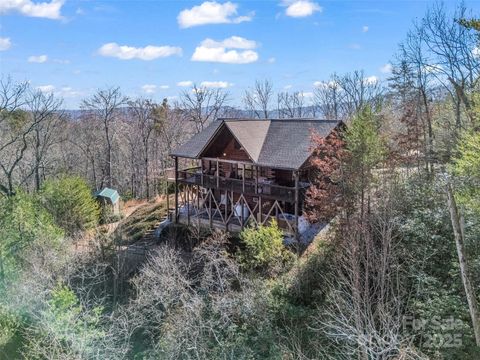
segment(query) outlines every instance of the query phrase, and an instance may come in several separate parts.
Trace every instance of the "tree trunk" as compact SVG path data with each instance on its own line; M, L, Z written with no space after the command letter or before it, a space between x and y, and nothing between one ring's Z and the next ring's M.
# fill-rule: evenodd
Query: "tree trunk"
M35 188L38 192L39 191L41 186L40 173L40 169L39 171L41 158L40 153L40 136L38 128L34 131L36 132L35 153L35 162L34 166L35 180Z
M149 184L148 164L148 156L146 153L144 161L145 169L145 178L146 192L146 196L148 200L150 199Z
M150 197L149 180L149 156L148 135L147 137L144 141L144 158L145 176L146 196L146 197L149 201Z
M448 205L450 212L451 220L454 233L462 280L464 286L475 336L476 345L480 347L480 316L478 310L478 306L475 293L471 284L469 276L468 261L466 257L464 240L465 240L464 228L463 223L463 219L457 207L451 184L447 184Z
M108 120L104 120L106 139L107 144L106 161L106 170L105 168L106 174L107 185L110 189L112 187L111 168L111 140L109 135L109 131Z
M428 103L428 99L426 93L422 89L422 97L423 103L425 107L425 111L427 124L427 132L428 136L427 137L427 165L426 165L432 175L433 171L433 130L431 116Z

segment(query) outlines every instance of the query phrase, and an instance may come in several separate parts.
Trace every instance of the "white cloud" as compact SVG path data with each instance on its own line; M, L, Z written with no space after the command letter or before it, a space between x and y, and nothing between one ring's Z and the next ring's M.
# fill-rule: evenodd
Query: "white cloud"
M314 97L314 93L312 92L301 92L300 95L301 96L306 99L312 99Z
M316 3L310 0L284 0L282 4L287 7L285 11L286 15L292 17L304 17L311 16L315 12L321 12L322 8Z
M54 92L55 88L55 86L53 85L44 85L40 86L37 86L36 89L37 89L44 93L50 93Z
M392 65L390 64L386 64L380 68L380 72L386 74L388 74L392 72Z
M177 83L177 86L182 87L189 87L193 86L193 82L188 80L189 81L181 81Z
M36 89L44 93L49 94L53 93L55 96L63 98L75 98L86 95L82 92L77 90L74 90L72 87L66 86L59 88L53 85L48 84L50 85L45 85L37 86Z
M220 41L216 41L208 38L201 42L199 46L197 46L191 58L192 61L196 61L215 62L235 64L245 64L254 62L258 60L258 52L251 50L259 46L255 41L236 36L231 37ZM231 49L240 49L241 51Z
M329 82L321 81L316 81L313 83L314 87L321 88L331 88L338 87L338 83L334 81L327 81Z
M156 46L150 45L143 47L138 48L124 45L121 46L114 42L105 44L99 48L98 53L103 56L108 57L115 57L122 60L138 59L148 61L153 60L158 58L167 57L174 55L181 55L183 50L179 47L167 46Z
M271 57L267 60L268 62L268 63L272 64L276 62L276 58L275 57Z
M44 63L48 60L48 56L46 55L39 55L37 56L31 56L28 58L28 62L33 63Z
M150 84L146 84L141 87L144 93L148 94L152 94L156 92L157 86L155 85Z
M159 88L163 90L169 89L171 87L168 85L160 85Z
M58 91L56 93L57 95L66 98L73 98L78 97L84 95L83 92L72 89L74 88L68 87L63 87Z
M211 24L239 23L252 20L254 13L250 13L249 15L237 16L237 11L238 5L229 1L225 3L221 4L214 1L206 1L200 5L192 7L191 9L185 9L180 12L177 18L178 23L181 28L187 28L195 26Z
M350 44L349 47L352 49L357 50L361 49L361 45L356 43L352 43L354 44Z
M0 37L0 51L4 51L9 49L11 46L11 42L10 38L6 38Z
M283 88L284 90L288 90L292 88L292 85L288 84L289 85L285 85Z
M367 32L369 31L369 27L367 26L363 26L362 28L362 32L366 33Z
M232 86L232 84L225 81L203 81L200 85L201 87L208 88L226 88Z
M216 41L208 38L201 42L201 46L211 48L215 48L222 47L226 48L247 49L253 49L258 46L255 41L246 39L238 36L232 36L228 38L221 41Z
M364 79L365 83L371 85L369 84L374 84L378 82L378 78L375 76L369 76Z
M31 17L35 17L53 19L62 19L61 9L65 1L63 0L53 0L49 2L45 2L35 3L30 0L2 0L0 3L0 13L17 12L23 15Z
M478 46L473 49L472 50L472 55L477 58L480 58L480 46Z

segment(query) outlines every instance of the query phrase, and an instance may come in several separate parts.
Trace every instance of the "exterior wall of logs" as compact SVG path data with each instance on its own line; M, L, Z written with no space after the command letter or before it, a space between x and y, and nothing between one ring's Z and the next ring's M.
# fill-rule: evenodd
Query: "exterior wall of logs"
M227 159L211 158L204 158L196 160L187 160L175 157L175 174L173 180L175 184L175 197L172 221L192 225L201 225L233 232L239 232L246 226L256 226L268 224L272 219L276 219L279 226L286 234L298 238L298 219L301 214L305 190L308 184L300 182L300 176L299 171L291 170L266 168L255 165L250 162ZM179 160L191 164L196 165L180 169Z

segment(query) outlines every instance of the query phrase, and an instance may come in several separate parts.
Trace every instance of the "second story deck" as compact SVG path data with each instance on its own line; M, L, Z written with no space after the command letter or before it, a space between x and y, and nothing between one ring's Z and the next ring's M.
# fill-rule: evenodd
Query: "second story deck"
M190 185L196 185L210 189L219 189L249 196L260 196L266 199L278 200L293 203L295 202L295 182L291 180L291 186L281 185L275 176L267 177L258 175L260 171L259 169L247 169L243 166L239 172L233 171L221 172L219 164L223 161L215 159L218 169L213 170L204 168L202 166L192 167L178 171L178 182ZM303 197L305 191L311 184L304 182L298 182L298 196ZM250 170L251 174L247 174Z

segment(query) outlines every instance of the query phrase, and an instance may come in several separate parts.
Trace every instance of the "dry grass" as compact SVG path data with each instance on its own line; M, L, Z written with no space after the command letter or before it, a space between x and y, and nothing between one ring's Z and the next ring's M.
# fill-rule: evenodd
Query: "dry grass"
M114 237L119 244L125 245L130 244L139 240L150 230L154 228L156 224L163 220L166 214L166 202L157 202L155 203L148 203L137 208L126 218L120 222L113 234Z

